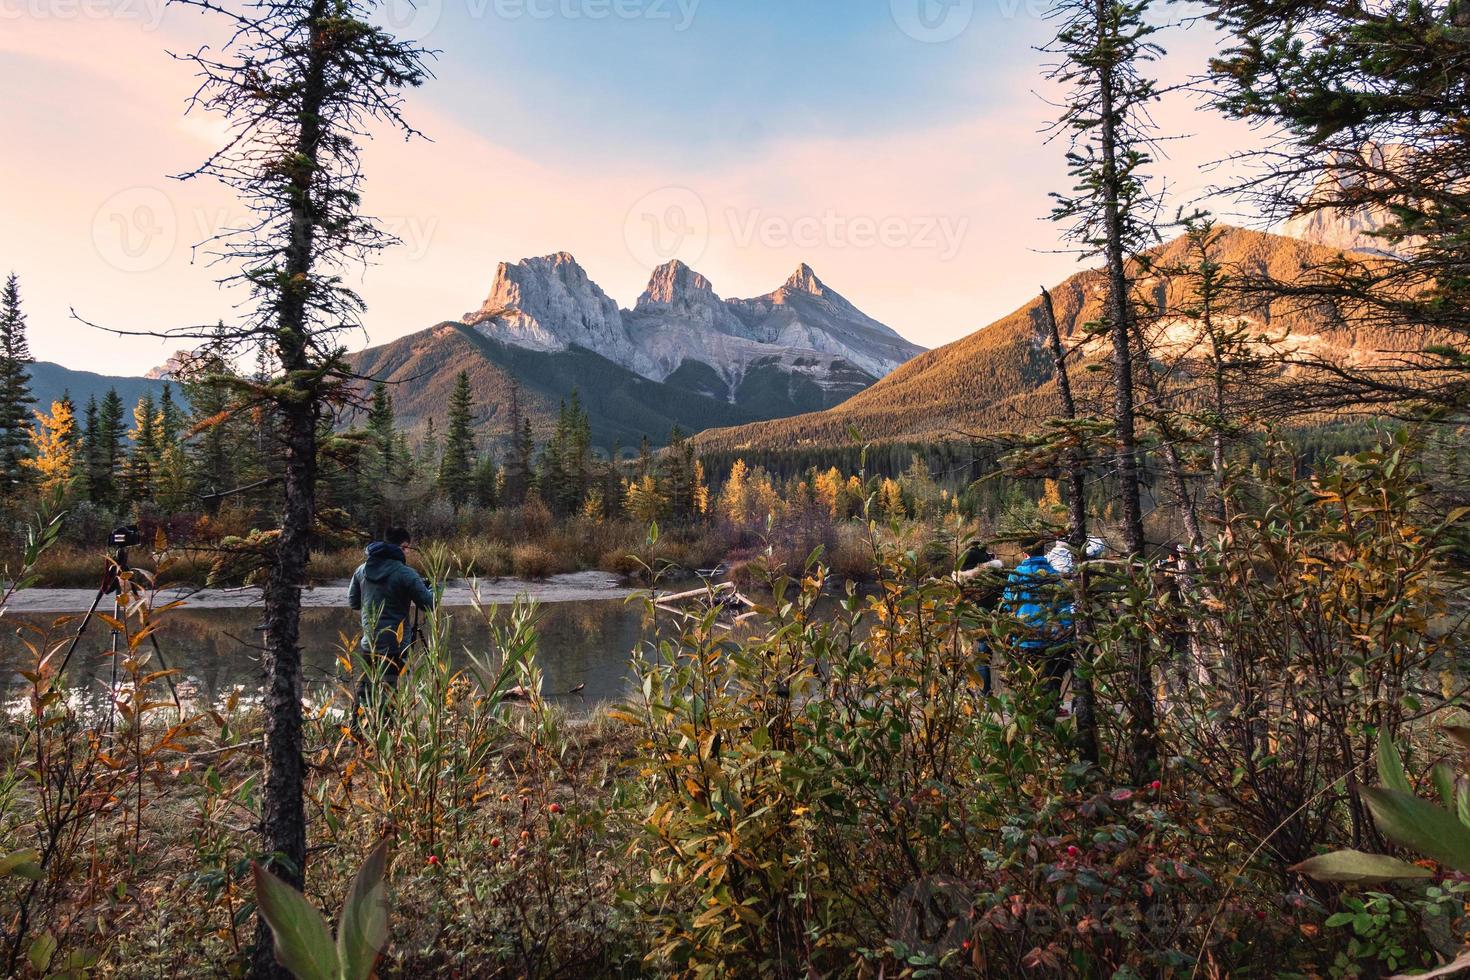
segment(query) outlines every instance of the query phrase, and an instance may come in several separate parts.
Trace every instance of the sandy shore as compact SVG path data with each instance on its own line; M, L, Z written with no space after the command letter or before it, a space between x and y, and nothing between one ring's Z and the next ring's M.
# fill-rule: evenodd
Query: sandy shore
M478 582L476 590L482 603L510 603L520 594L545 603L575 602L625 599L638 592L624 585L616 575L597 570L555 576L542 582L510 579ZM162 589L155 596L155 606L182 599L191 609L238 609L259 606L263 600L259 588L223 589L184 589ZM56 613L85 612L95 597L95 590L71 589L32 589L19 594L11 600L7 610L14 613ZM344 582L302 589L302 605L309 608L346 608L348 582ZM466 581L454 581L446 585L443 602L445 606L466 607L474 605L475 595Z

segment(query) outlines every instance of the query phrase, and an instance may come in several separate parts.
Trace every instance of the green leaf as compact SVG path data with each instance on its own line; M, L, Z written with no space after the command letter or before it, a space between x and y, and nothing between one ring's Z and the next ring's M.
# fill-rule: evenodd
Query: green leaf
M1393 840L1447 866L1463 872L1470 871L1470 830L1453 815L1413 795L1382 788L1363 788L1361 792L1381 830Z
M318 910L299 892L268 871L252 863L260 912L271 927L277 960L300 980L337 980L339 973L339 961L327 924Z
M1379 730L1378 769L1380 781L1386 788L1407 794L1412 794L1402 761L1388 729L1384 728Z
M33 880L40 880L43 873L39 865L40 859L40 852L34 849L21 849L0 858L0 878L13 874Z
M1294 866L1290 870L1319 881L1369 883L1379 883L1404 879L1432 877L1429 870L1392 857L1347 849L1313 857Z
M44 973L52 960L57 947L57 940L49 931L36 937L29 947L28 959L33 969L38 973Z
M1452 769L1447 763L1441 762L1435 765L1432 771L1432 779L1444 807L1448 809L1455 806L1455 777Z
M368 980L389 937L389 907L384 879L389 843L385 838L370 853L355 877L345 899L337 939L337 953L341 967L342 980Z

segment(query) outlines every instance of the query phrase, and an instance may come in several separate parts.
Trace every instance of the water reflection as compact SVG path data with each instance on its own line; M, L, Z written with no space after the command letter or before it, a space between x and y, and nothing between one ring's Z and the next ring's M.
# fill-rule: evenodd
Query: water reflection
M546 693L555 697L585 684L579 696L564 701L571 710L624 697L631 677L629 655L646 634L644 608L641 602L591 601L542 605L537 609L538 661L545 678ZM256 609L180 609L162 615L157 635L168 667L178 670L189 698L202 704L217 704L235 690L249 695L260 689L260 611ZM338 655L359 633L357 614L349 609L303 609L302 614L304 677L311 693L323 694L341 679ZM52 646L67 641L81 622L80 615L7 615L0 624L0 673L8 687L4 700L8 703L23 695L26 683L19 673L32 659L20 637ZM68 670L81 701L89 708L106 710L106 695L112 672L109 626L95 617L82 638ZM481 613L471 608L450 609L454 662L462 665L470 654L483 658L489 653L489 632Z

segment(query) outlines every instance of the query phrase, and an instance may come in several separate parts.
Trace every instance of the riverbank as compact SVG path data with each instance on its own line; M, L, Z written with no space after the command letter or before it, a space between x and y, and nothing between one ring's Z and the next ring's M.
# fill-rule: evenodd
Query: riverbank
M616 574L599 571L584 571L551 576L544 580L509 578L471 582L457 579L446 584L442 601L446 607L468 607L477 604L507 604L523 596L541 603L570 603L595 601L626 600L643 592L629 586ZM159 590L154 597L154 607L181 600L191 609L246 609L262 605L262 590L256 587L221 589L178 587ZM92 589L43 588L24 591L11 598L6 611L17 613L85 613L97 595ZM347 608L348 581L342 581L302 589L303 608Z

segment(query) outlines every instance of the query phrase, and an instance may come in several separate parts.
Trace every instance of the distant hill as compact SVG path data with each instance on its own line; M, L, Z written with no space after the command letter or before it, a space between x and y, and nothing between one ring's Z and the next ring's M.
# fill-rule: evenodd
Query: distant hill
M115 389L129 410L148 392L156 398L160 396L167 381L161 379L123 376L110 376L72 369L51 362L39 361L30 365L31 389L38 408L44 411L65 393L69 393L80 414L84 410L89 397L94 397L100 402L109 389ZM173 385L173 396L183 402L177 383Z
M778 450L850 444L854 429L862 440L882 442L958 439L1000 431L1024 431L1056 411L1052 358L1046 348L1041 301L1039 297L998 321L958 341L916 357L870 387L833 409L762 423L702 433L696 442L707 451ZM1219 242L1217 260L1237 273L1264 274L1289 282L1306 265L1328 261L1338 251L1309 242L1236 228L1225 228ZM1351 359L1370 348L1369 338L1355 338L1333 322L1289 308L1286 303L1259 301L1235 312L1274 335L1285 333L1291 346L1338 350ZM1100 320L1107 289L1100 269L1078 273L1051 290L1061 333L1070 344L1078 342L1083 325ZM1182 237L1154 250L1159 264L1184 263L1186 247ZM1183 284L1160 281L1141 284L1174 305L1183 301Z
M606 452L616 443L631 449L646 435L654 445L661 445L676 425L688 435L714 426L729 426L791 414L811 404L835 405L841 400L802 377L780 368L751 364L741 383L750 393L737 404L698 390L702 379L692 367L664 382L650 380L598 354L575 345L558 351L539 351L493 339L464 324L449 322L352 356L349 361L361 376L390 383L399 426L419 432L433 416L442 429L448 398L460 370L467 371L474 394L478 431L493 440L502 440L510 434L511 392L519 381L523 410L531 417L539 439L548 433L561 403L576 391L589 412L594 444Z

